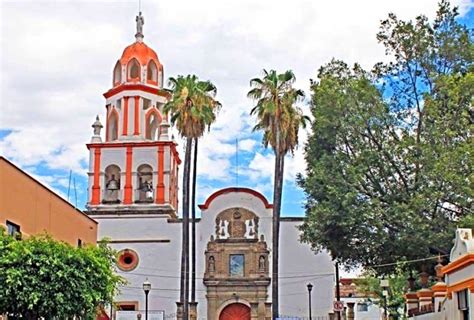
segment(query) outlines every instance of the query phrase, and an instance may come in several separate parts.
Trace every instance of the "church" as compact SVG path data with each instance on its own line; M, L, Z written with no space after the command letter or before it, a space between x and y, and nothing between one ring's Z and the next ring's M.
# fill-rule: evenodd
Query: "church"
M181 229L178 173L181 161L177 143L170 132L170 121L163 108L171 96L164 88L164 68L156 52L143 41L143 15L137 16L137 28L134 42L125 48L112 70L112 85L105 94L105 125L97 118L93 125L93 136L87 145L90 155L88 178L88 193L87 214L98 222L98 239L107 238L113 248L119 252L117 270L127 281L115 298L111 307L103 310L109 319L144 319L146 307L150 319L177 319L180 287ZM272 203L256 189L230 186L208 195L204 203L199 204L200 216L196 223L196 300L190 304L190 319L226 320L231 319L271 319L271 280ZM300 243L298 225L302 224L302 218L286 217L282 211L280 250L280 318L307 319L310 306L313 319L329 319L334 297L334 264L326 252L315 254L308 245ZM147 280L152 286L146 297L142 286ZM314 287L308 300L308 286L310 282ZM105 128L105 136L101 135L101 128Z

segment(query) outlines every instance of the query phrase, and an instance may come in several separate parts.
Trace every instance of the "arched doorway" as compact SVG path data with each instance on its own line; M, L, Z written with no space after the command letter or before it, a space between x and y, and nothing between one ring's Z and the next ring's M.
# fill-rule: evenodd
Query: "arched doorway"
M250 320L251 312L250 308L247 306L243 304L239 303L234 303L225 307L221 312L219 318L219 320Z

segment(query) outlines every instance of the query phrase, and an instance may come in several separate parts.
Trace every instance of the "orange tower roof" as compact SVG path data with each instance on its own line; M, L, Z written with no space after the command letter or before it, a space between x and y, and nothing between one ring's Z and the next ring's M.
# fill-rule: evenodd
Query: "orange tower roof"
M155 51L149 47L143 42L137 41L125 48L120 59L120 63L123 65L129 64L127 63L134 58L138 60L141 65L146 65L152 59L157 65L160 70L162 66Z

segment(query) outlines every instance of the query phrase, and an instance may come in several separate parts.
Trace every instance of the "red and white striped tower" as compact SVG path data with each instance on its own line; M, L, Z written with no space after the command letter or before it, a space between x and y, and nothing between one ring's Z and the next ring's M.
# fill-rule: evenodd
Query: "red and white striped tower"
M87 147L90 152L89 181L89 200L86 206L91 214L109 213L113 211L141 212L151 210L175 215L178 204L178 168L180 161L176 148L176 144L170 136L168 118L163 112L163 107L170 97L169 93L163 89L163 67L155 51L143 42L143 29L144 19L140 12L136 19L137 27L136 39L134 43L126 47L113 70L112 88L104 93L106 110L105 141L100 138L100 121L94 123L94 135Z

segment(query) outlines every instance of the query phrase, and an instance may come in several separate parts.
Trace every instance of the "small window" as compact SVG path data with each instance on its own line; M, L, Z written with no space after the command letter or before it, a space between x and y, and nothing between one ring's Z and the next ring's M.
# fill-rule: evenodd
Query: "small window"
M113 141L118 139L118 119L117 114L113 109L108 119L108 139L109 141Z
M368 312L368 304L366 303L358 303L357 306L357 311L360 312Z
M121 82L121 67L120 62L117 62L115 67L114 70L113 84L115 85Z
M138 302L117 302L116 305L117 310L122 311L137 311L138 309Z
M458 308L461 312L462 317L461 318L462 320L466 320L470 319L469 300L469 289L465 289L457 293L458 303Z
M13 236L20 234L20 226L16 224L9 221L6 221L8 235Z
M154 81L152 82L157 82L158 75L158 71L157 66L154 61L150 61L148 65L147 72L147 80Z
M143 110L147 110L151 105L151 100L144 98L142 99L143 103Z
M78 239L77 245L79 249L80 248L81 248L83 244L81 239Z
M244 276L244 265L245 259L243 254L233 254L235 255L230 255L229 268L230 272L230 276Z
M129 70L128 72L130 80L131 79L139 79L140 77L140 66L137 60L135 59L134 59L129 62L129 67L128 65Z

